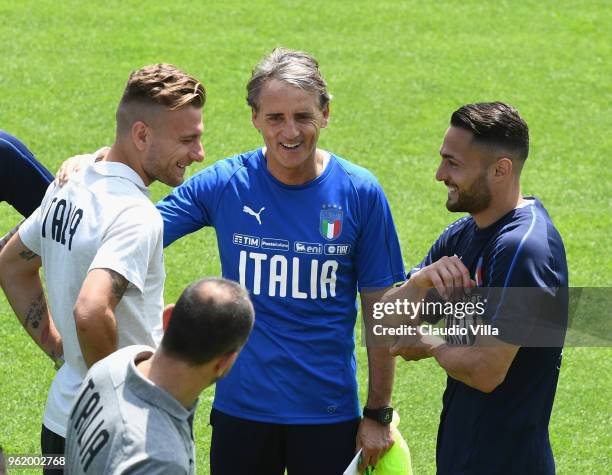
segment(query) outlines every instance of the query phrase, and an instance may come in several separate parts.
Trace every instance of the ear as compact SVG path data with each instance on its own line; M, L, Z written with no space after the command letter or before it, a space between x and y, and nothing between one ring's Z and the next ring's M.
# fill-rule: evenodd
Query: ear
M260 132L261 132L258 126L258 121L257 112L255 108L252 108L252 123L255 128Z
M233 365L237 358L239 353L237 350L233 352L224 354L218 358L213 369L215 378L220 378L227 374Z
M329 120L330 113L330 109L329 102L322 111L323 117L321 128L323 128L327 127Z
M511 159L506 157L502 157L496 160L494 171L494 179L499 180L505 179L512 175L513 169L513 163Z
M163 331L166 331L173 311L175 307L175 304L169 304L164 308L162 316L163 327Z
M151 128L148 125L141 121L137 121L133 123L131 130L131 137L135 147L138 151L142 152L146 150L150 144L152 132Z

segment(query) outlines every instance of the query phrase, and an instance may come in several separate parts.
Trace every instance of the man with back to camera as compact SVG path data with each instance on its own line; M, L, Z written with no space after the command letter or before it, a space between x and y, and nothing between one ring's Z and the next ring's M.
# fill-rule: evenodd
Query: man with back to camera
M520 175L528 154L529 140L527 124L511 106L496 102L465 105L454 112L440 151L442 159L435 178L448 186L447 210L471 214L451 224L436 241L423 261L412 271L408 280L392 297L423 298L427 288L435 288L446 298L470 288L475 295L482 286L486 296L493 296L494 305L487 304L482 319L498 332L498 336L477 334L465 339L451 337L446 341L421 331L417 341L401 338L391 351L409 361L433 356L448 375L437 441L437 473L442 474L553 474L555 468L548 430L562 356L562 337L550 340L548 330L557 331L567 323L568 302L567 297L568 276L565 252L561 238L541 202L533 197L523 197L520 186ZM450 326L455 328L467 319L458 319ZM553 317L554 325L545 325Z
M374 465L392 443L389 426L394 364L386 348L368 348L369 380L366 418L361 419L358 399L353 336L356 314L356 296L359 287L363 309L371 308L372 289L383 289L405 278L399 242L385 195L376 179L366 170L316 147L320 130L328 125L330 96L316 60L306 53L277 48L257 65L247 87L253 124L263 136L265 147L223 160L192 177L157 205L164 220L164 246L204 226L213 226L216 230L223 275L249 288L257 316L253 333L230 375L217 385L212 413L211 474L280 474L334 474L342 473L354 456L356 446L363 449L363 466Z
M91 368L81 388L71 413L66 441L67 475L88 474L101 474L108 475L124 473L148 475L155 474L195 474L195 449L192 426L199 395L206 388L227 374L247 339L253 325L254 311L246 290L234 282L218 278L207 278L187 286L175 305L165 307L164 316L169 321L159 348L154 352L153 348L140 345L125 347L102 360Z
M41 164L36 160L30 150L14 136L0 129L0 201L6 201L24 217L30 216L39 205L49 184L54 180L51 173ZM0 252L12 235L16 234L19 224L0 239Z
M0 255L0 282L14 311L32 338L56 361L63 354L65 361L52 384L44 414L41 440L42 454L63 454L69 409L89 366L118 348L135 343L156 346L161 338L164 272L162 241L162 220L148 197L147 186L157 179L173 187L182 182L186 166L204 159L200 139L203 129L201 111L205 101L205 90L198 81L171 65L158 64L145 67L131 74L117 111L117 132L115 142L104 159L78 174L64 187L51 186L38 210L25 222ZM38 273L42 264L49 297L49 310Z

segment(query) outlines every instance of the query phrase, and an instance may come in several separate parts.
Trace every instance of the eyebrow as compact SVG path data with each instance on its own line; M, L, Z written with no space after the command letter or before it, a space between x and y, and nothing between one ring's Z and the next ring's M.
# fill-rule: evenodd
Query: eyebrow
M294 116L299 117L304 117L309 118L314 116L313 112L307 111L302 111L300 112L296 112L295 111ZM267 113L266 116L268 118L279 118L283 116L285 114L278 112L274 112L270 113Z
M180 138L181 140L194 139L199 137L203 134L195 133L193 134L186 135L180 136Z
M455 156L451 154L447 153L442 153L442 151L439 152L439 153L442 158L448 160L452 160L459 163L462 163L462 161Z

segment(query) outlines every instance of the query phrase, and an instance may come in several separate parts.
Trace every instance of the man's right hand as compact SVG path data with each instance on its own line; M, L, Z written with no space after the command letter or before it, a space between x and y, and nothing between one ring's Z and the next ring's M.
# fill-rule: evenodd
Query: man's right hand
M469 271L460 259L455 255L450 257L444 256L434 263L422 268L411 276L406 284L423 289L435 288L442 297L447 300L464 293L465 289L469 289L475 287L475 282L470 278Z
M82 169L95 162L103 159L108 152L109 148L105 147L95 152L93 160L91 154L73 156L62 163L55 177L55 183L60 187L64 186L69 181L70 177L77 173Z

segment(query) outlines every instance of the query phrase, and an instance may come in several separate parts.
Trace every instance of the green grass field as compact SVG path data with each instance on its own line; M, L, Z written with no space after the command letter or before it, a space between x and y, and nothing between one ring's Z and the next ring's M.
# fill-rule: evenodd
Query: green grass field
M572 286L612 287L611 236L612 174L610 164L612 118L611 15L608 1L366 1L260 1L144 2L108 0L104 2L0 1L0 127L20 137L46 166L54 171L65 158L111 143L114 135L114 111L130 70L155 62L171 62L202 79L209 93L205 113L205 163L191 168L190 174L224 157L260 146L260 138L251 125L244 89L254 63L278 44L308 51L317 56L333 96L330 127L322 133L320 145L375 172L387 192L401 240L406 266L415 265L453 216L444 209L445 188L434 180L440 144L452 111L466 102L500 100L516 105L531 127L532 147L523 176L523 193L540 197L565 239ZM611 348L567 348L551 423L551 436L559 474L609 473L612 456ZM39 453L38 437L46 393L54 373L49 362L29 340L2 295L0 299L0 443L8 453ZM435 439L445 377L437 365L429 362L399 363L393 400L403 420L400 427L411 448L416 474L435 473ZM214 232L206 229L176 243L166 251L166 301L174 301L187 283L203 275L218 275L219 269ZM199 473L208 473L208 413L213 391L204 392L196 423ZM7 204L0 206L0 236L20 219ZM361 396L366 385L364 350L359 346ZM168 193L166 186L154 184L151 197L156 200Z

